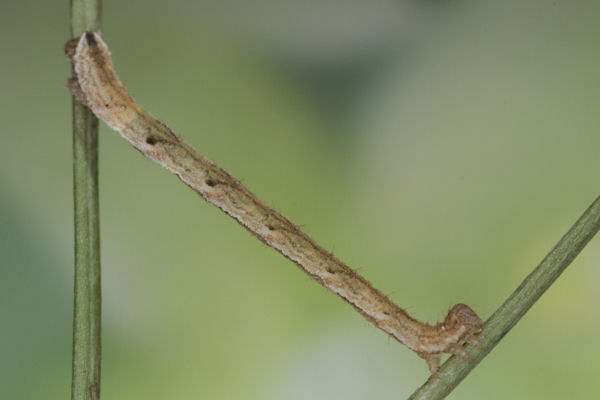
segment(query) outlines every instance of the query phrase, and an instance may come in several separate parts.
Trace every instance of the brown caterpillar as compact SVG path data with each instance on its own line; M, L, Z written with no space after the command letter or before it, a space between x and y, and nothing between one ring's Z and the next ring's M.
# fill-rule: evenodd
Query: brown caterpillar
M450 353L468 359L468 355L463 347L465 342L475 345L480 345L474 336L482 331L483 323L474 311L464 304L458 304L451 308L443 322L433 325L417 321L352 269L321 247L294 224L259 199L236 179L209 160L199 154L163 123L141 108L123 86L115 70L109 49L97 33L88 32L80 38L68 42L65 48L67 55L71 58L77 78L69 80L68 86L75 97L90 108L97 117L116 130L140 152L176 175L195 192L236 220L260 240L294 262L312 278L350 304L368 320L426 360L432 374L437 374L442 353Z

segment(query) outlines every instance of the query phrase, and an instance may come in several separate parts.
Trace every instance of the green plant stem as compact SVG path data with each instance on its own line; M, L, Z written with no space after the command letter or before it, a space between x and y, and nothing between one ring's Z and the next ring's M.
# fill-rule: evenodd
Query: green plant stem
M74 293L72 384L71 400L98 400L100 388L101 350L101 293L98 183L98 121L89 109L73 99L72 110L73 138L73 169L75 258ZM100 20L101 0L71 0L71 37L77 37L89 30L96 31L100 30Z
M411 396L409 400L425 399L430 400L441 399L447 396L495 346L533 305L560 275L598 231L600 227L600 198L599 196L540 263L485 323L484 329L478 338L483 347L477 348L469 345L467 351L471 358L470 362L453 355L439 370L440 379L432 377L426 382Z

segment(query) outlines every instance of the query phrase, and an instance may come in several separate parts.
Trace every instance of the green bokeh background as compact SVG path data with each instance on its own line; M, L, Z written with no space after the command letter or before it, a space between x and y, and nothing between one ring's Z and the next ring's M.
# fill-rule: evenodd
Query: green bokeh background
M464 301L487 319L600 192L600 73L600 2L538 1L363 2L358 12L344 2L274 2L104 1L103 32L122 78L138 101L205 155L245 182L250 188L421 320L439 321L452 304ZM100 129L101 220L104 309L102 398L107 399L404 399L428 377L426 363L368 323L349 306L302 274L294 265L259 242L161 168L142 157L104 124ZM69 31L68 2L1 0L0 7L0 377L0 399L64 399L70 396L72 285L72 224L70 96L64 86L71 69L61 51ZM594 399L599 395L600 239L596 238L542 299L449 397L455 399ZM393 27L384 39L361 40L387 24ZM390 18L380 23L368 11Z

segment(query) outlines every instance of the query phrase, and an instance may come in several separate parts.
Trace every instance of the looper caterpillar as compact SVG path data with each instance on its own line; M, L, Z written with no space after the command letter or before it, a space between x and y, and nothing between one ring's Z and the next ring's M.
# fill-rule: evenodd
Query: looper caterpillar
M118 132L143 154L178 176L183 182L205 199L236 220L260 240L297 264L306 274L350 304L368 320L426 360L432 373L436 374L442 353L451 353L469 359L463 347L464 342L480 345L474 336L482 331L483 323L471 308L463 304L457 304L451 308L443 322L433 325L417 321L352 269L324 249L286 218L260 200L236 179L215 164L199 154L163 123L141 108L123 86L115 70L109 49L98 34L90 32L67 43L66 51L73 63L77 78L70 80L68 86L75 97L90 108L96 116Z

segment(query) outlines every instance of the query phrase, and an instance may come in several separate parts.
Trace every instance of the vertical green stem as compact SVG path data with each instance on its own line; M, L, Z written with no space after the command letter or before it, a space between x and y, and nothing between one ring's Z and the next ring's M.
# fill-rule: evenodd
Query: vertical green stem
M98 400L100 388L101 350L101 291L98 180L98 121L88 108L73 99L72 111L73 137L74 217L75 253L73 339L72 382L72 400ZM100 27L101 0L71 0L71 37L77 37L87 30L98 31Z

